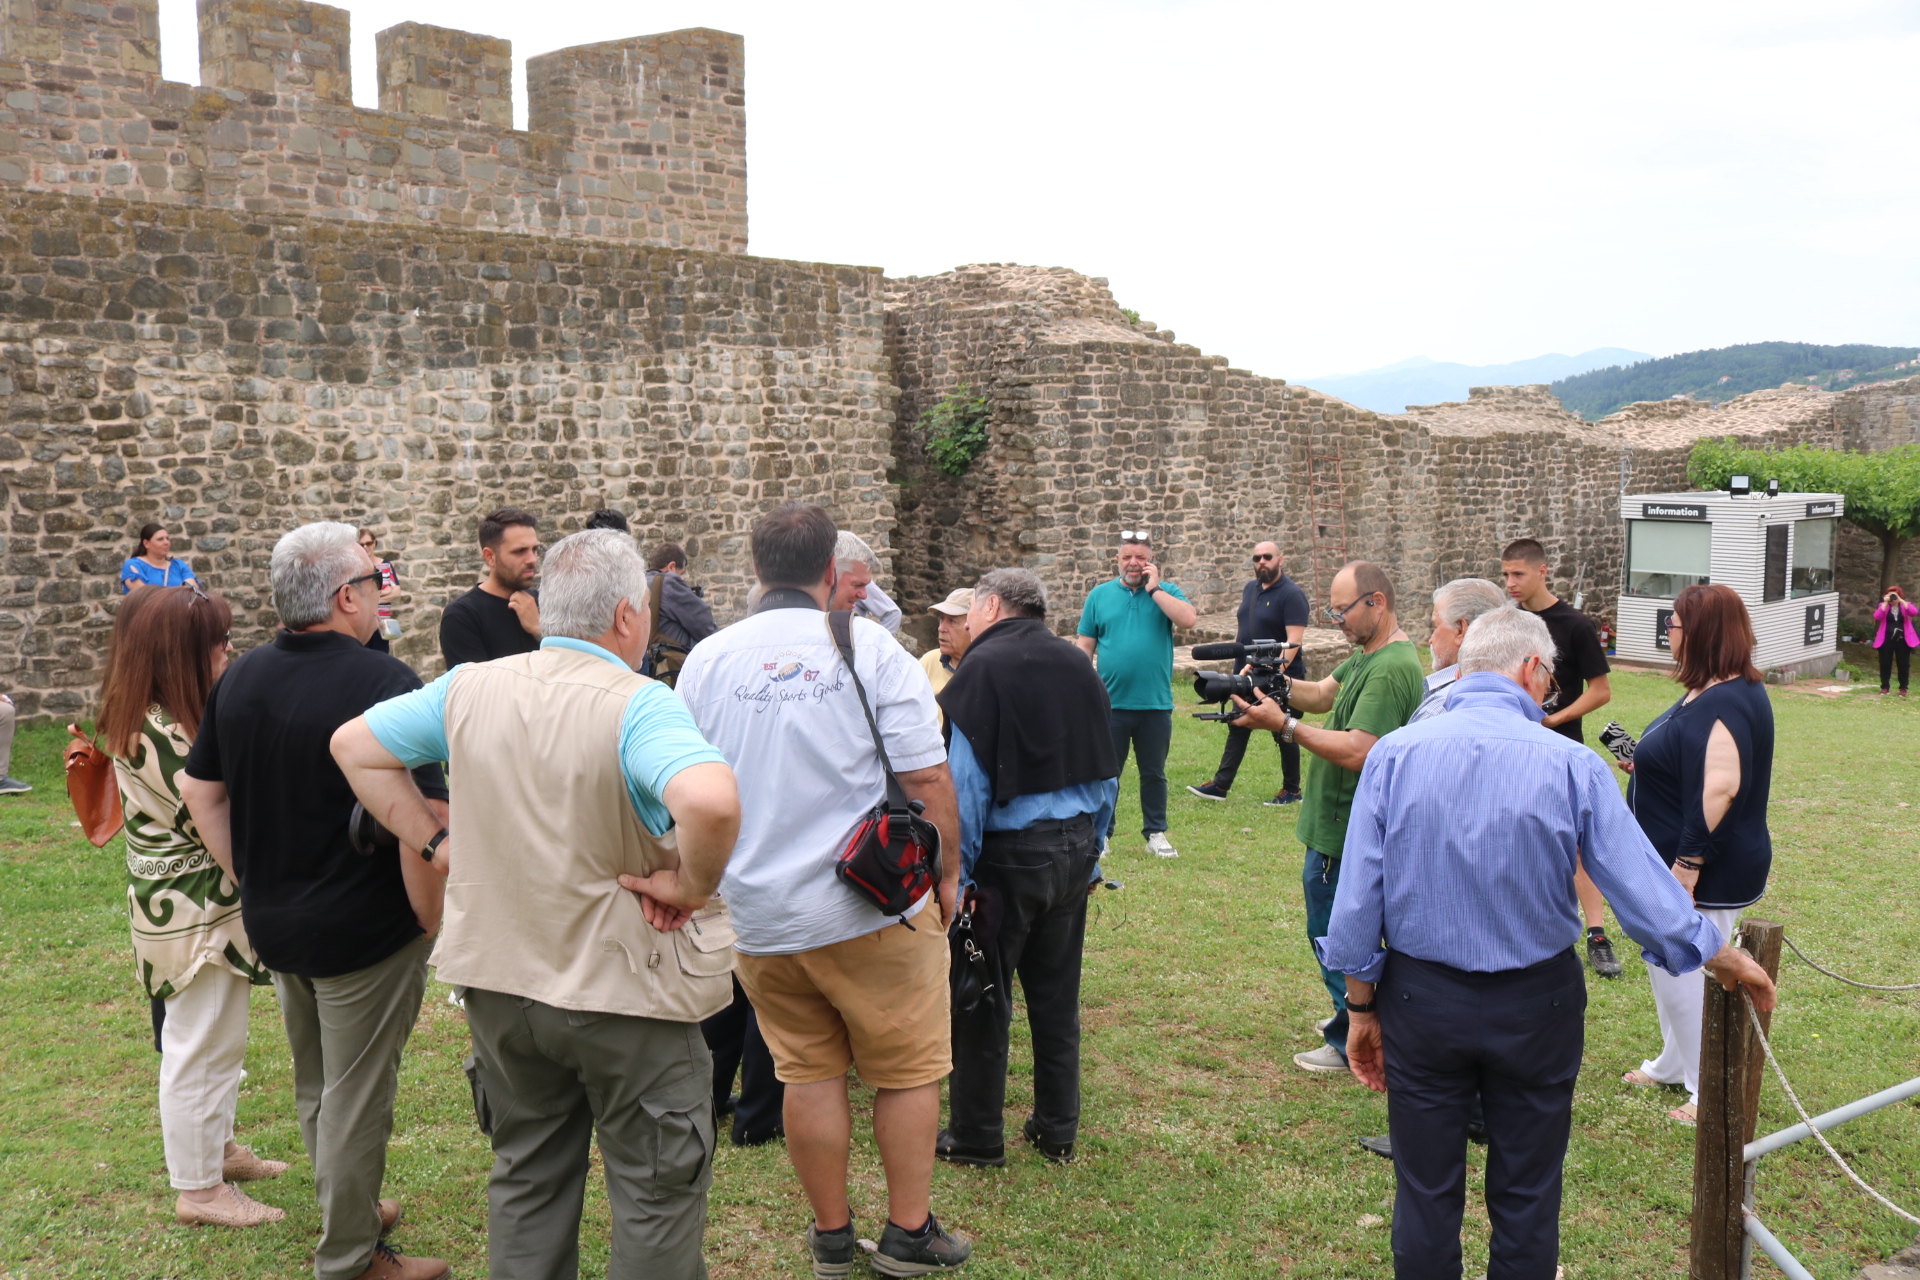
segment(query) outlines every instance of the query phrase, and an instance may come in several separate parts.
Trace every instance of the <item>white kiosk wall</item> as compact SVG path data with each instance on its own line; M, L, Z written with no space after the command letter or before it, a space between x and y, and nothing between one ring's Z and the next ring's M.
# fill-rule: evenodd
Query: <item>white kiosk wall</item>
M1676 595L1687 586L1702 582L1722 583L1736 589L1749 609L1756 633L1755 663L1764 670L1784 669L1825 674L1838 664L1838 596L1833 572L1838 520L1845 512L1840 495L1798 493L1734 495L1722 491L1669 494L1622 494L1620 512L1627 525L1624 579L1617 615L1616 654L1625 661L1671 663L1665 627Z

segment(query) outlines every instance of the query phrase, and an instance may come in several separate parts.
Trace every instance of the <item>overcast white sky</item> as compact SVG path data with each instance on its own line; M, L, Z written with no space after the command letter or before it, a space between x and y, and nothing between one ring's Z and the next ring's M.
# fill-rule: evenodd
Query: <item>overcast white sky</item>
M1480 364L1615 345L1661 354L1763 339L1920 345L1920 3L1862 0L1549 4L1090 2L808 4L691 0L635 5L484 0L355 0L353 12L355 100L377 106L374 33L408 19L508 37L515 47L515 113L525 123L524 58L569 45L692 26L720 27L746 36L751 251L770 256L879 265L898 275L994 260L1064 266L1110 279L1119 302L1242 367L1290 379L1369 368L1417 355ZM194 0L161 0L165 74L198 82Z

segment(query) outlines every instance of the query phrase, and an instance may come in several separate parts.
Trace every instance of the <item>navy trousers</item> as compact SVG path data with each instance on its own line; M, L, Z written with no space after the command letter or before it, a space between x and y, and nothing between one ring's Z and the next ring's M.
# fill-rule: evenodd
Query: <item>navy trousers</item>
M1586 994L1581 964L1572 950L1525 969L1477 974L1391 952L1377 992L1388 1088L1389 1124L1398 1187L1392 1229L1396 1280L1461 1280L1460 1226L1465 1202L1467 1127L1475 1090L1483 1099L1488 1140L1486 1199L1491 1227L1489 1280L1553 1280L1558 1257L1563 1163L1570 1132L1573 1093L1583 1053Z
M784 1086L776 1077L773 1059L760 1031L754 1011L736 976L733 980L733 1005L701 1022L701 1032L714 1060L713 1087L716 1122L725 1113L737 1074L740 1084L739 1100L733 1112L731 1136L736 1146L763 1142L783 1131Z

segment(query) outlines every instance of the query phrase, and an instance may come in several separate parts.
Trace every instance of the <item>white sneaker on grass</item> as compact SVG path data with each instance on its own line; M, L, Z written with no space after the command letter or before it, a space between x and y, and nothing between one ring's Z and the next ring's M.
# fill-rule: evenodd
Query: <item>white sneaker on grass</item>
M1316 1049L1294 1055L1293 1060L1296 1066L1311 1073L1330 1074L1346 1074L1349 1070L1346 1057L1331 1045L1323 1045Z
M1146 837L1146 849L1161 858L1177 858L1180 854L1169 841L1165 832L1154 832Z

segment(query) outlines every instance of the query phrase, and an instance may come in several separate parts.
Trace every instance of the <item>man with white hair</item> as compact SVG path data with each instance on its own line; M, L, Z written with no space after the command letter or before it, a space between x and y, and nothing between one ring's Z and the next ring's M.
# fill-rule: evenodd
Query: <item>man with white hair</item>
M497 1280L543 1280L577 1273L579 1222L592 1142L597 1132L613 1219L610 1275L704 1280L701 1256L714 1135L710 1056L697 1024L730 1003L733 930L724 904L709 904L739 830L739 805L733 774L667 686L636 673L649 644L646 565L627 533L598 528L564 538L547 556L540 650L457 667L427 687L376 706L334 734L333 751L368 811L448 874L446 926L432 958L441 980L465 989L477 1108L497 1157L488 1186L490 1276ZM450 825L424 802L406 768L444 758L455 777Z
M873 581L873 571L878 563L878 556L865 541L853 533L843 530L837 534L834 556L839 578L830 608L851 610L856 616L867 617L879 623L892 635L898 636L904 613Z
M399 1202L380 1198L400 1057L422 1002L430 942L441 916L441 876L411 848L372 857L355 852L348 833L355 795L328 750L334 731L378 702L421 686L404 662L365 646L377 628L381 574L349 523L308 523L281 537L270 554L272 600L283 627L272 640L235 660L211 693L181 780L181 793L209 850L239 884L243 917L261 961L272 973L293 1057L294 1087L303 1139L313 1165L323 1231L313 1259L316 1280L434 1280L449 1270L438 1258L397 1256L379 1237L400 1217ZM412 779L426 807L444 815L447 790L434 756L419 763Z
M1446 711L1448 696L1460 677L1458 662L1459 650L1470 624L1482 615L1507 605L1507 598L1501 589L1486 579L1464 578L1449 581L1433 593L1430 644L1433 672L1424 682L1422 698L1407 723L1417 723Z
M1350 1070L1369 1088L1387 1092L1398 1191L1392 1233L1396 1280L1458 1280L1469 1106L1476 1090L1483 1098L1489 1146L1485 1194L1493 1231L1489 1274L1520 1280L1553 1280L1558 1260L1562 1170L1584 1042L1585 986L1576 946L1583 932L1573 873L1581 857L1650 963L1678 976L1704 967L1729 990L1743 985L1762 1012L1774 1006L1774 989L1764 970L1705 921L1643 834L1598 756L1541 725L1555 650L1544 622L1526 612L1504 608L1485 613L1467 628L1447 713L1384 736L1368 754L1352 802L1341 876L1328 933L1314 942L1324 965L1346 975Z

